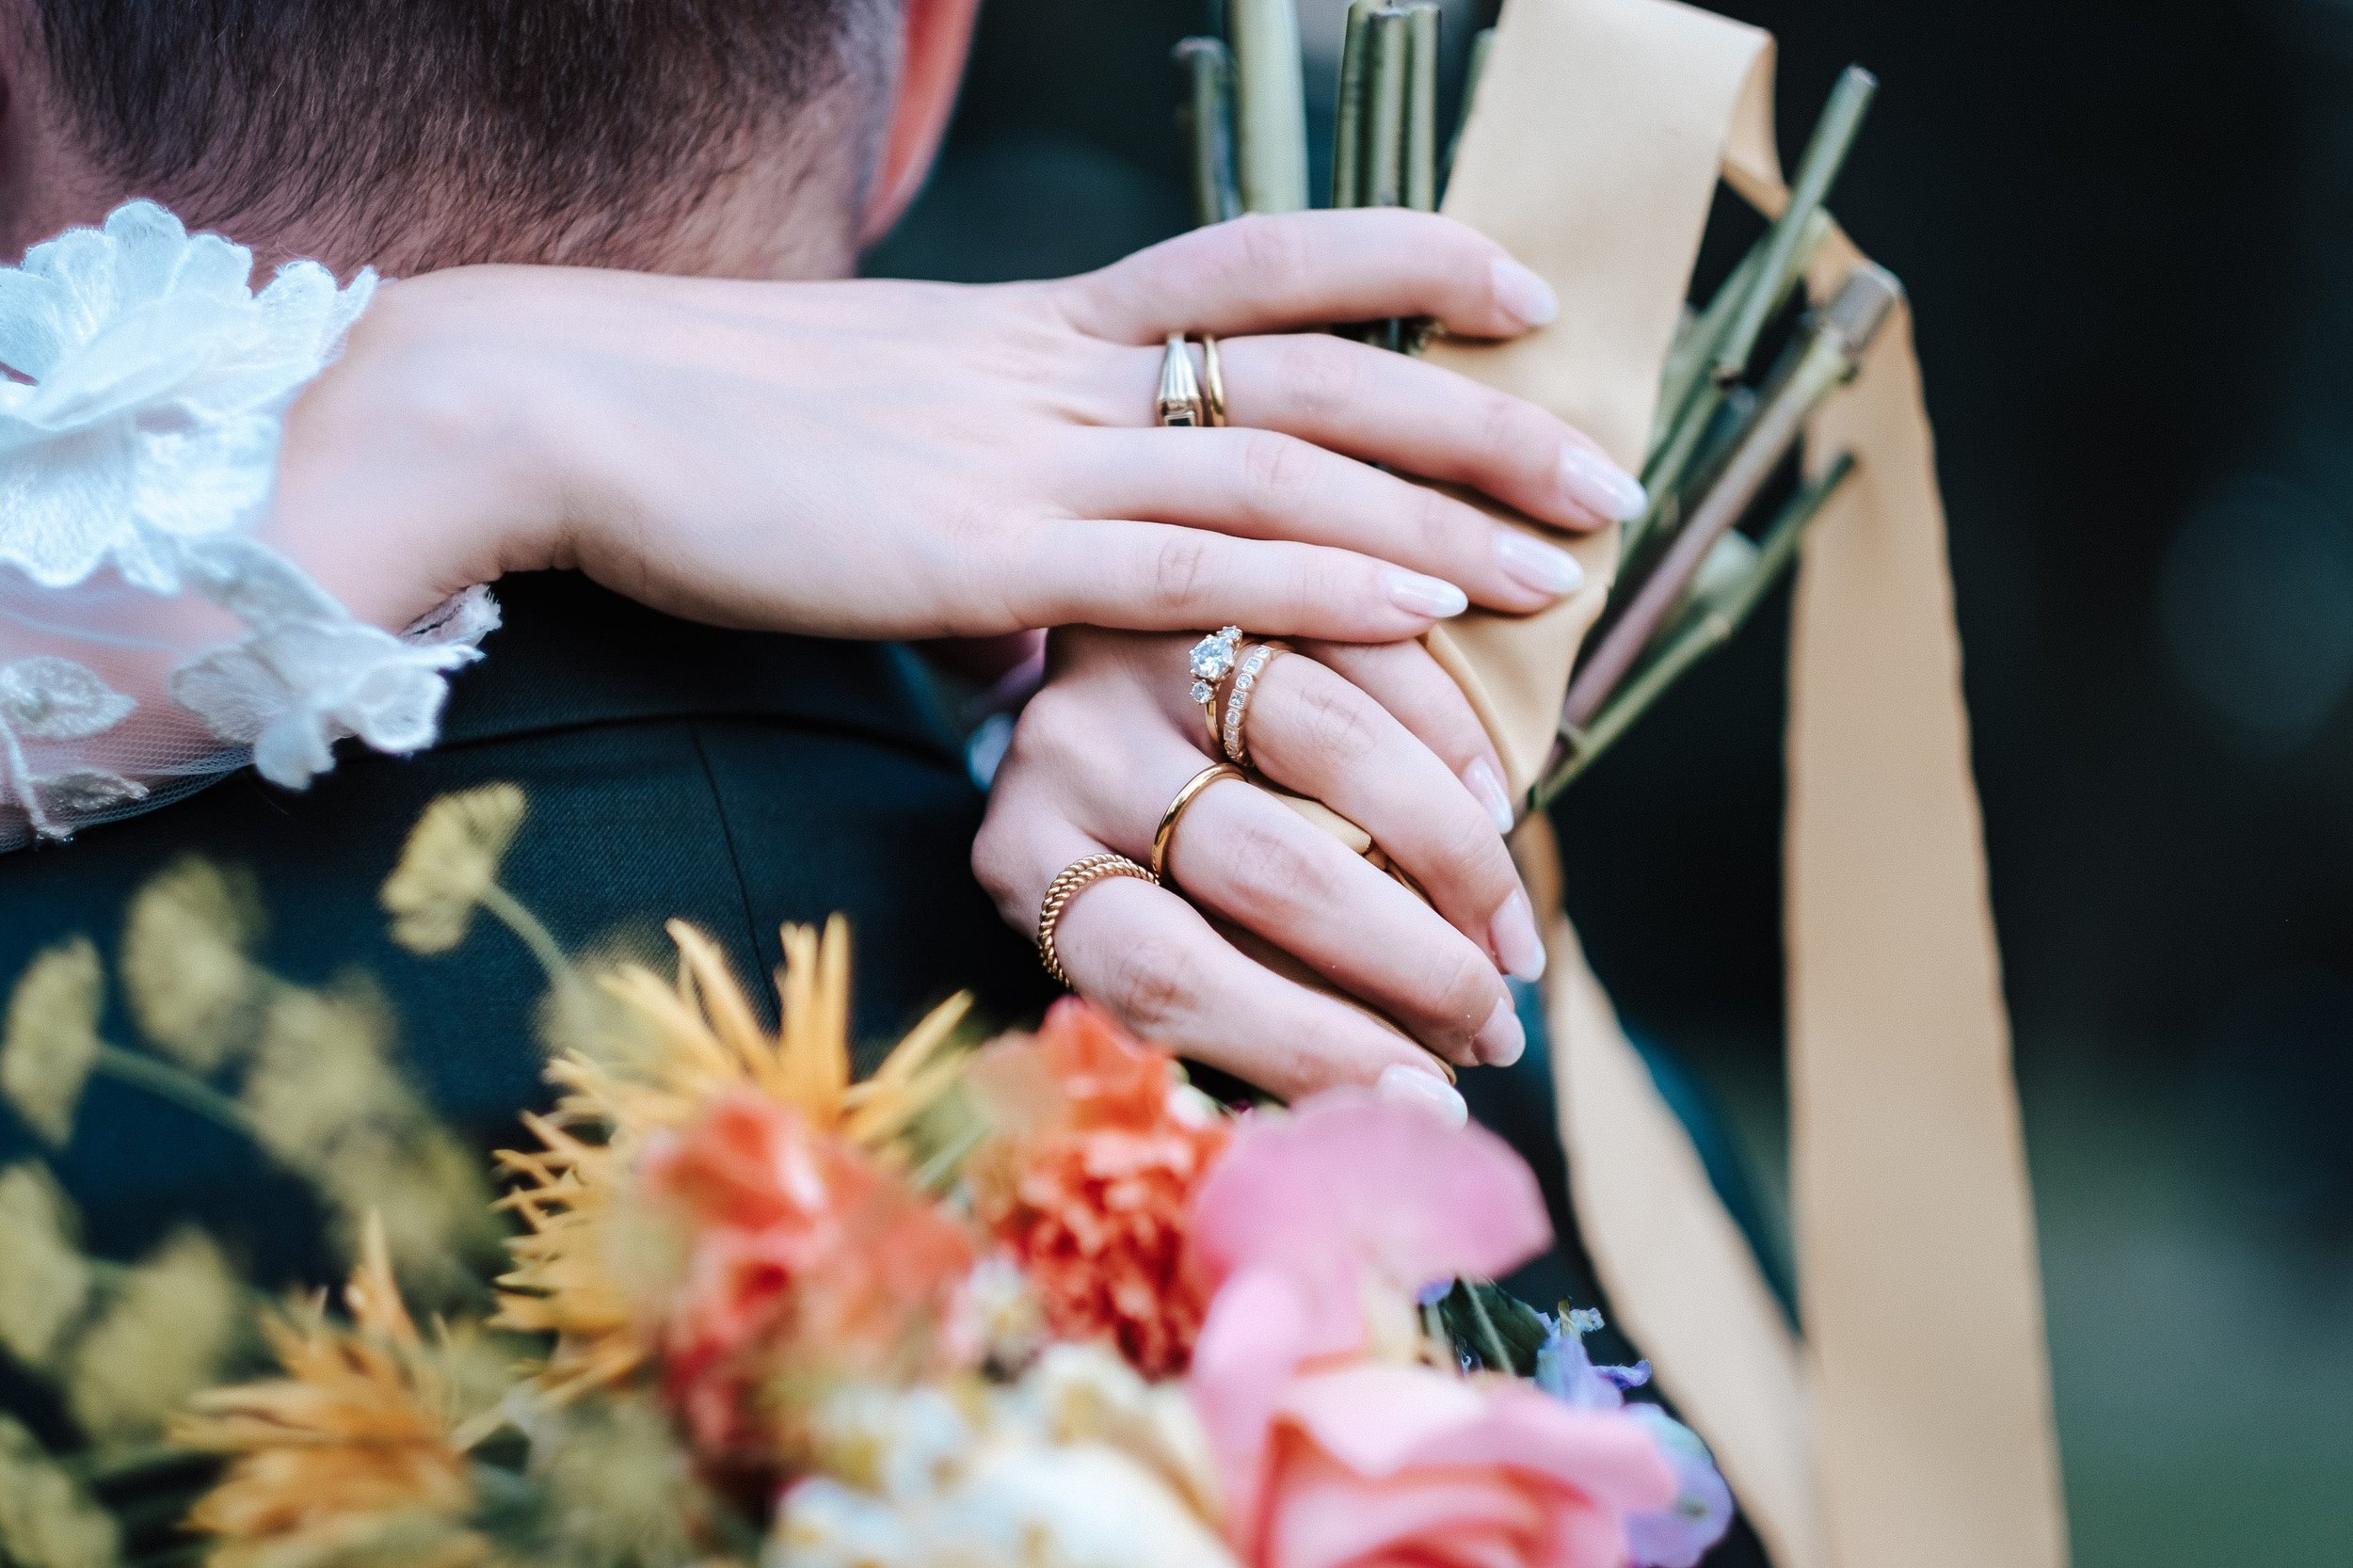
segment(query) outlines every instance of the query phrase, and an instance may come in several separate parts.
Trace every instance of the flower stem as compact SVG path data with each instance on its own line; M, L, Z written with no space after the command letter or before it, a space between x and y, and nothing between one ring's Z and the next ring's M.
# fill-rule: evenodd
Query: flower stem
M1471 42L1456 123L1445 155L1445 168L1449 176L1460 149L1463 133L1468 122L1475 104L1477 91L1487 65L1493 47L1495 29L1491 27L1477 31Z
M1234 60L1223 40L1209 36L1181 40L1176 56L1188 73L1190 96L1186 113L1192 151L1192 167L1196 219L1202 226L1225 221L1240 215L1242 206L1235 181L1232 107Z
M160 1059L103 1042L92 1064L92 1070L145 1091L263 1147L259 1128L243 1107L197 1077Z
M578 1045L588 1017L587 998L580 975L542 921L495 881L482 892L481 906L498 920L528 949L544 972L563 1017L567 1042Z
M1334 159L1331 204L1336 210L1363 205L1364 118L1366 69L1371 14L1380 8L1381 0L1353 0L1346 18L1335 107Z
M1233 55L1237 175L1243 209L1254 214L1300 211L1308 205L1304 73L1296 0L1228 0L1227 39Z
M1435 3L1411 6L1406 12L1407 54L1402 128L1403 205L1417 211L1435 212L1438 201L1436 152L1437 79L1441 12Z
M1615 695L1589 727L1569 738L1562 758L1531 792L1530 810L1545 809L1595 761L1699 660L1729 641L1740 630L1763 598L1791 567L1803 534L1853 471L1855 459L1848 453L1793 497L1769 529L1742 584L1717 602L1708 604Z

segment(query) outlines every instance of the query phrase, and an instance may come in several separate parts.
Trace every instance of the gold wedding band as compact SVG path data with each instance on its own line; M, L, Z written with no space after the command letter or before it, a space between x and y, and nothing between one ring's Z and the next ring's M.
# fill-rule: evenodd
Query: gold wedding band
M1226 698L1220 740L1225 754L1231 763L1245 768L1251 767L1245 731L1249 708L1257 685L1275 658L1293 649L1285 642L1271 639L1249 645L1237 668Z
M1182 816L1199 795L1215 783L1227 778L1245 779L1242 770L1229 763L1213 763L1195 775L1178 791L1162 815L1154 835L1150 873L1154 880L1167 886L1165 874L1167 857L1176 827Z
M1055 942L1056 928L1071 902L1087 888L1101 879L1116 877L1129 877L1158 884L1155 873L1129 858L1112 852L1084 857L1061 872L1048 886L1041 905L1035 939L1044 966L1057 984L1071 989L1071 983L1061 963Z
M1217 705L1218 687L1235 667L1238 650L1244 634L1238 626L1228 626L1206 635L1189 651L1189 669L1193 680L1189 695L1203 710L1211 753L1215 754L1220 747L1222 732Z
M1168 427L1222 427L1227 424L1225 395L1218 341L1206 333L1198 336L1202 350L1202 368L1197 375L1186 334L1171 332L1166 339L1156 398L1156 421Z
M1197 427L1209 424L1208 408L1184 333L1169 333L1160 368L1156 404L1156 419L1160 425L1172 427Z

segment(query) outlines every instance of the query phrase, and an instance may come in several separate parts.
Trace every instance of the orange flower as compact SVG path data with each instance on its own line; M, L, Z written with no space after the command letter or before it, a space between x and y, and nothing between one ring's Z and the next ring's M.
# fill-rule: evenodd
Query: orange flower
M1083 1001L1065 1000L1052 1007L1036 1036L1012 1036L989 1048L976 1072L1001 1130L973 1165L981 1218L1029 1271L1053 1334L1073 1340L1108 1335L1139 1370L1157 1379L1183 1371L1206 1308L1207 1292L1187 1261L1187 1222L1193 1192L1229 1139L1227 1125L1212 1114L1193 1112L1169 1053L1142 1045Z
M424 1339L405 1308L392 1276L381 1225L371 1216L364 1234L361 1258L344 1294L353 1320L349 1329L328 1322L321 1300L262 1325L285 1375L278 1380L200 1395L194 1414L175 1421L170 1437L179 1445L232 1456L226 1476L189 1516L189 1527L216 1537L210 1560L228 1568L289 1560L328 1560L347 1552L358 1558L377 1533L397 1529L412 1560L437 1568L465 1568L488 1561L492 1550L470 1521L477 1504L468 1450L501 1424L496 1407L465 1411L453 1365L462 1347Z
M503 1279L498 1326L554 1336L557 1343L539 1383L559 1400L623 1381L643 1364L649 1348L639 1312L646 1238L630 1228L638 1150L692 1124L722 1097L744 1094L796 1112L804 1126L845 1140L894 1166L906 1162L906 1131L955 1082L964 1063L952 1039L969 999L956 997L926 1016L865 1082L851 1083L849 937L838 916L824 930L788 925L781 935L786 962L777 974L779 1025L773 1035L762 1029L716 943L683 921L669 924L680 959L674 983L632 964L605 978L615 1028L595 1055L572 1049L552 1064L549 1076L565 1093L553 1116L524 1115L538 1146L496 1155L517 1185L503 1202L528 1228L509 1244L516 1267Z
M973 1250L964 1231L891 1171L840 1138L813 1131L796 1110L751 1093L719 1099L695 1126L651 1144L643 1165L647 1197L683 1221L689 1240L684 1278L664 1304L663 1373L665 1388L704 1452L757 1458L776 1452L761 1400L789 1380L853 1375L895 1381L939 1369L954 1295L973 1265Z

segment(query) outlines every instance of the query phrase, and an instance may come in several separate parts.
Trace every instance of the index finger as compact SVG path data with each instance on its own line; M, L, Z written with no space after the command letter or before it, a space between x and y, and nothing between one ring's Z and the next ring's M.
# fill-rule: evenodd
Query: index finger
M1553 319L1559 306L1550 286L1494 241L1451 218L1409 210L1368 208L1250 216L1189 232L1058 286L1065 313L1080 329L1112 341L1150 345L1176 332L1225 335L1289 330L1337 322L1427 316L1461 336L1513 339Z

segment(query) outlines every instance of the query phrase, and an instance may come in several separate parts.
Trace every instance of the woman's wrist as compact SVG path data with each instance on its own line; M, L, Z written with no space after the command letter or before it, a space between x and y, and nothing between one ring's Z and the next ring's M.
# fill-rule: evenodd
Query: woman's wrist
M561 563L565 549L559 523L566 469L563 421L552 415L552 389L532 384L546 369L533 357L500 352L496 283L467 269L384 285L338 358L302 394L288 414L270 533L277 546L363 621L397 631L468 585Z

